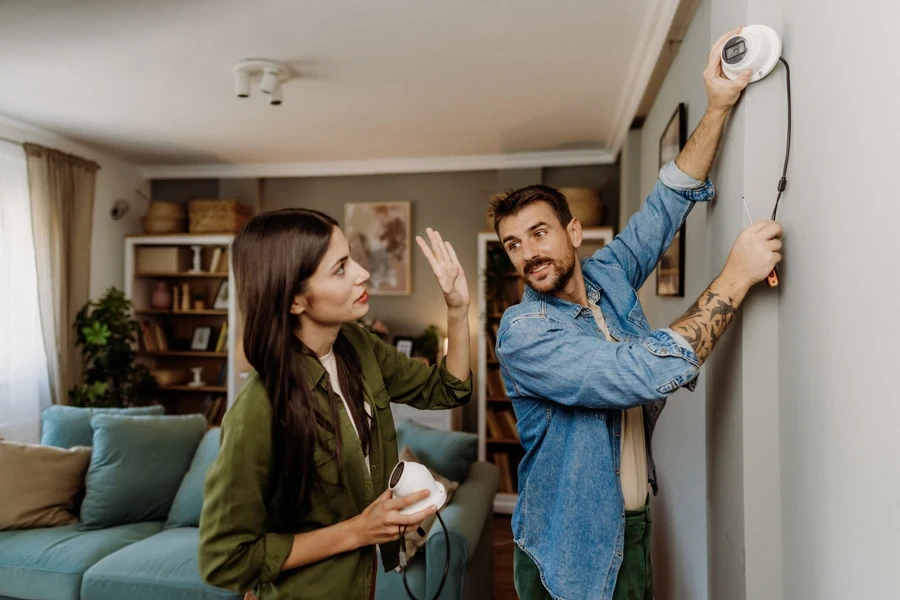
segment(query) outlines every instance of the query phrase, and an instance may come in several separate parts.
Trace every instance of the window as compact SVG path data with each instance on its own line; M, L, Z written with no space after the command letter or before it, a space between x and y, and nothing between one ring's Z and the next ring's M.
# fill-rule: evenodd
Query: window
M40 433L40 412L50 401L48 374L38 306L37 280L25 154L21 146L0 141L0 437L25 442L38 442Z

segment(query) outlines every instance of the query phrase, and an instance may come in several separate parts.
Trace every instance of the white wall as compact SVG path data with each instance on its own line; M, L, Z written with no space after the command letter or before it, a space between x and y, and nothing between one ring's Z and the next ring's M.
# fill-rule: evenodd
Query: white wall
M702 374L695 392L680 391L671 397L654 435L654 451L661 491L651 503L653 520L652 557L658 598L669 600L702 600L707 598L706 405L707 376ZM696 126L706 108L707 100L702 81L702 72L709 49L710 2L702 2L640 132L640 168L639 203L649 194L658 179L659 138L680 102L686 103L689 132ZM685 298L656 297L656 275L652 275L640 291L641 301L653 327L666 327L683 314L709 282L706 252L706 205L696 205L687 222ZM623 164L631 153L627 150L623 155ZM623 188L629 177L623 175Z
M89 293L94 300L112 285L124 289L124 235L141 232L140 219L148 205L134 191L140 189L146 194L148 189L136 166L63 137L4 117L0 117L0 136L16 142L32 142L80 156L98 163L101 167L97 173L92 232L92 239L84 241L91 244L91 277ZM117 198L125 198L132 206L124 218L116 221L110 217L109 212Z
M695 125L706 103L702 84L685 63L701 70L700 39L708 46L723 32L740 23L766 23L783 34L785 56L792 66L794 117L789 183L779 211L786 244L780 289L756 286L700 376L706 379L706 461L708 598L742 599L888 600L900 594L900 472L892 463L900 448L900 406L893 377L893 342L900 334L896 282L900 244L895 231L900 212L893 194L900 119L895 100L900 60L900 40L894 31L900 6L886 0L851 3L828 0L732 0L723 3L704 0L643 131L641 176L645 193L654 180L658 137L677 100L687 101L690 126ZM712 176L719 193L705 214L705 232L696 211L688 222L687 295L694 296L705 282L692 278L705 267L707 282L718 272L737 233L746 225L740 198L745 196L755 219L768 218L783 157L786 116L785 71L780 65L770 76L749 88L731 116ZM658 447L668 463L661 466L664 489L654 508L678 524L657 532L655 561L669 564L657 580L659 598L685 597L679 578L691 578L699 564L673 574L670 567L683 558L659 555L662 550L678 553L696 547L685 533L703 520L682 502L692 491L668 480L699 477L695 463L679 459L697 453L698 441L683 434L691 424L677 421L693 412L692 400L675 397L660 423ZM641 294L650 321L661 326L678 316L679 302L654 297L651 280Z
M889 600L900 596L900 471L895 462L900 452L900 406L896 380L896 341L900 335L897 274L900 269L897 227L900 217L896 191L900 114L897 109L900 39L897 34L900 4L886 0L850 3L833 0L789 0L771 13L784 21L785 56L792 66L794 127L788 191L779 211L789 245L783 269L779 309L782 491L785 598Z

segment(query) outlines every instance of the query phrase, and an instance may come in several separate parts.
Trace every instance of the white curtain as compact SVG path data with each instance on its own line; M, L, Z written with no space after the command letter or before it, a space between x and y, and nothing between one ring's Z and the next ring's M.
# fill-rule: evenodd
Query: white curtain
M47 362L39 313L35 253L25 152L21 146L0 141L0 438L24 442L39 442L41 411L50 404L50 393Z

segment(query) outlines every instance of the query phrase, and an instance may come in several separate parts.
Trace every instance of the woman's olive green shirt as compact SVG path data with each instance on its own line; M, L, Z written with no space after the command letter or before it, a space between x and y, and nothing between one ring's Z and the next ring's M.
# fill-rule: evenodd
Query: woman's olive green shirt
M200 523L199 568L206 583L238 592L253 591L260 600L303 599L368 599L373 577L375 547L368 546L282 573L281 567L291 552L294 534L333 525L358 515L388 487L388 476L399 458L390 402L406 403L421 409L451 408L469 402L472 381L462 382L449 373L444 365L430 367L408 358L357 325L344 325L341 330L360 356L366 402L372 405L374 418L370 456L371 474L367 470L359 439L342 404L338 403L344 467L339 473L331 439L317 441L313 460L323 480L342 484L315 486L303 513L281 517L274 511L281 495L273 476L272 405L256 372L250 374L236 400L223 419L219 454L207 473L203 508ZM314 390L314 399L330 415L326 371L316 359L303 355L304 369ZM384 569L391 570L399 564L397 543L381 545Z

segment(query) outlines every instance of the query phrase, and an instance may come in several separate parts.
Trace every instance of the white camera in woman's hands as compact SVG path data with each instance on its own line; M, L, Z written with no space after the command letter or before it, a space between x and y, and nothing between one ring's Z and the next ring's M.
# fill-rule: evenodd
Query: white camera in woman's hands
M426 489L431 492L429 496L401 510L401 514L409 515L426 509L433 505L439 510L444 505L447 497L445 487L440 483L435 481L427 467L419 463L404 461L400 461L393 470L389 482L389 487L394 497L403 497Z

